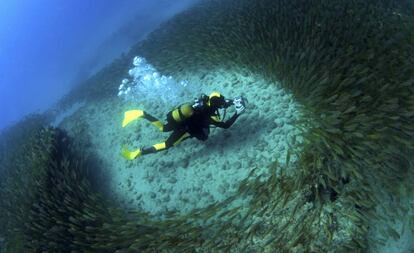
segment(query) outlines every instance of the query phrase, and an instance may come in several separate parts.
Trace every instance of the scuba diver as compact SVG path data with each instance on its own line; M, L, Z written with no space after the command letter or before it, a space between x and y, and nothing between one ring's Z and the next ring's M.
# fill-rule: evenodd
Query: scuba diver
M135 159L143 155L149 154L164 150L176 145L186 139L194 137L202 141L207 140L210 130L210 125L226 129L232 126L236 120L245 110L247 100L242 96L231 99L226 99L223 95L218 92L213 92L208 96L203 94L192 103L183 103L167 114L167 124L163 124L156 118L141 110L132 110L125 112L125 116L123 121L122 128L137 119L142 117L149 121L161 131L166 132L174 131L165 142L158 143L152 146L140 148L134 151L130 151L124 148L122 154L126 159L131 160ZM226 109L232 105L235 106L236 111L232 117L225 121L221 121L220 116L219 109Z

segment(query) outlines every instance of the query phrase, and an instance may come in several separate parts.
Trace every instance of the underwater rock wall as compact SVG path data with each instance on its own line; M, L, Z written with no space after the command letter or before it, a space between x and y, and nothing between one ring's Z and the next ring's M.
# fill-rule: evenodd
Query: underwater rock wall
M20 188L20 182L4 185L0 202L0 222L8 228L0 232L0 237L5 238L13 252L62 251L68 249L89 252L266 252L385 252L390 240L405 246L396 249L409 251L412 247L403 234L413 230L413 212L411 203L413 167L412 160L414 126L414 56L414 14L411 2L387 0L358 0L350 1L330 0L226 1L207 1L173 19L152 34L149 39L133 48L126 61L119 65L111 78L106 79L104 72L98 74L92 86L81 88L86 97L104 99L108 95L116 95L119 83L127 74L130 59L137 55L142 55L164 74L181 79L189 73L242 66L274 83L278 81L305 109L306 119L300 125L308 131L296 164L287 164L295 167L293 175L285 175L283 165L269 166L269 177L265 180L256 177L253 169L248 178L241 181L234 196L183 216L173 212L165 213L165 220L157 220L136 210L129 214L124 210L114 208L97 197L95 188L76 184L81 178L70 176L76 156L68 156L69 163L62 163L59 170L50 167L60 181L56 181L44 174L27 178L29 182L36 182L43 186L25 201L22 209L17 209L7 201L13 197L24 197L34 188ZM46 188L68 193L68 200L63 202ZM408 224L403 231L390 221L398 221L407 216ZM78 89L70 99L77 100ZM35 171L32 164L27 169ZM33 180L40 177L46 181Z

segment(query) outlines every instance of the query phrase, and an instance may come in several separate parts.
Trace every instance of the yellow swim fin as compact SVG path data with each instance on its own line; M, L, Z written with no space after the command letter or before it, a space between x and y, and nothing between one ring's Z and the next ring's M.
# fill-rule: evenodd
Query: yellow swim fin
M135 120L136 120L144 115L144 111L142 110L129 110L131 111L126 111L124 114L124 118L122 123L122 127L124 127L130 123L131 122Z
M128 150L124 147L122 151L122 156L127 159L129 160L133 160L139 157L140 155L141 157L141 149L138 149L134 151L130 151Z

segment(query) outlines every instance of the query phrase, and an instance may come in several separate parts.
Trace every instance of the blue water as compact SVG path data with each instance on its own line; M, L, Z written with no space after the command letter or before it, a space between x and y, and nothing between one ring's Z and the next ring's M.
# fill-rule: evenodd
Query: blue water
M161 23L199 0L184 0L178 1L158 0L28 0L0 0L0 130L12 124L31 112L41 112L49 107L74 86L101 68L141 39Z

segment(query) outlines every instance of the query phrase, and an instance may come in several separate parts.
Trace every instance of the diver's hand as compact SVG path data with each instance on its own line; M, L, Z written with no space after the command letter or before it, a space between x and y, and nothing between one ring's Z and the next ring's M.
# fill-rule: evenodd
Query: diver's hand
M236 114L238 115L242 115L240 114L244 113L245 109L245 106L241 105L240 106L236 106Z

